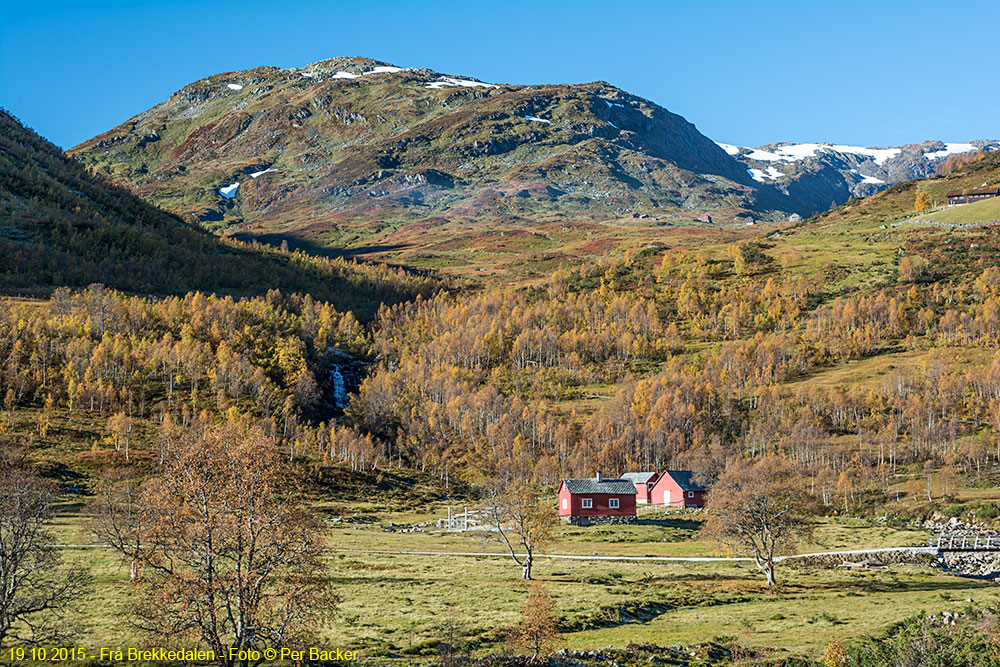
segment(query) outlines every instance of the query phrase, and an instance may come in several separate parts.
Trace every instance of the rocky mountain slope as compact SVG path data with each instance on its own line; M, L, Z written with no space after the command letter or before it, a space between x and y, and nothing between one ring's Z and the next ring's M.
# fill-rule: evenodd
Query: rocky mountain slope
M346 224L375 233L388 225L437 219L511 221L523 218L565 220L584 215L589 219L631 218L634 213L693 221L703 210L732 215L748 212L782 218L796 208L780 190L754 180L744 167L682 117L606 83L524 86L487 83L416 68L403 69L365 58L335 58L299 68L264 67L211 76L184 87L161 104L68 151L95 171L123 184L152 201L191 220L250 231L287 226L319 232Z
M890 148L780 143L753 148L714 143L682 117L606 83L525 86L490 83L419 68L402 68L366 58L334 58L298 68L263 67L211 76L184 87L159 105L68 151L92 169L181 217L242 238L287 239L313 247L382 244L401 236L412 239L414 226L490 222L494 227L525 222L615 221L638 217L657 225L693 225L706 212L722 223L750 214L762 219L785 220L791 213L806 216L912 178L930 175L946 157L971 150L1000 148L993 140L950 145L935 141Z
M976 140L965 143L949 143L934 141L883 148L874 148L824 143L799 143L781 142L751 148L719 143L726 152L746 166L752 177L759 182L773 186L793 200L797 207L820 211L829 207L831 202L842 203L853 197L866 197L897 183L934 175L937 167L949 157L979 151L1000 151L1000 141Z

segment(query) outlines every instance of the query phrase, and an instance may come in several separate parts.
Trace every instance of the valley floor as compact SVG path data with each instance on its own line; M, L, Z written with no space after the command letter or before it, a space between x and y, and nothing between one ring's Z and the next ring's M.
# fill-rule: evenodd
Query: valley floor
M937 613L981 607L996 599L996 584L959 577L925 565L893 565L887 568L848 571L785 563L778 568L779 586L769 590L750 562L648 562L539 559L534 578L545 586L561 619L559 648L588 649L644 643L666 646L733 642L774 651L772 655L820 660L830 639L847 642L921 612ZM413 664L433 661L443 643L453 643L475 654L503 652L508 631L518 624L527 588L519 579L521 569L508 558L363 553L359 550L466 552L502 552L498 544L486 542L482 532L406 532L386 530L390 524L401 526L447 515L447 504L435 503L416 511L360 502L336 507L339 520L329 522L329 572L341 601L339 609L322 622L314 643L319 648L357 649L367 664ZM720 556L697 536L702 517L696 510L646 511L634 526L561 527L545 552L585 555ZM74 645L87 649L138 644L142 639L122 620L130 593L127 568L108 548L65 548L65 557L94 576ZM858 519L818 519L812 543L800 545L798 552L926 544L927 532ZM63 544L92 544L83 517L69 511L60 517L55 536Z

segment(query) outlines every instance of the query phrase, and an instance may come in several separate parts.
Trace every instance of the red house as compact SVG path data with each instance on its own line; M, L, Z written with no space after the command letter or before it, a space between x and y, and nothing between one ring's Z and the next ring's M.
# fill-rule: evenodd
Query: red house
M668 471L663 473L651 488L650 495L650 504L677 507L704 507L707 489L693 482L691 471Z
M558 491L558 512L561 519L569 523L584 526L594 523L633 523L636 517L636 488L633 482L626 479L604 479L599 471L595 478L569 478L561 481Z
M650 502L650 492L654 484L660 478L657 472L639 472L635 473L625 473L621 477L634 483L636 492L636 504L645 504Z

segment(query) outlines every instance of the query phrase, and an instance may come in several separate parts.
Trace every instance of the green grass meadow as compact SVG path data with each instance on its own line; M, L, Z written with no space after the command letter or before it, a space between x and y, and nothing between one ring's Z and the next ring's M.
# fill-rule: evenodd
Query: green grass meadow
M938 613L982 606L998 600L996 584L954 576L929 566L907 565L852 571L814 567L789 561L778 566L778 586L769 590L751 562L592 561L538 558L534 577L548 589L560 621L560 647L586 649L642 643L664 646L733 641L734 636L747 645L771 649L774 656L819 660L829 639L847 641L923 611ZM448 504L438 502L419 512L379 503L344 504L336 509L363 520L330 522L328 572L342 603L322 621L314 642L320 648L358 649L368 664L410 664L434 661L442 641L450 641L475 654L503 651L507 635L518 622L527 587L520 579L520 568L479 532L391 532L384 527L445 516ZM713 556L713 546L699 539L700 511L642 511L640 523L632 526L560 527L545 554L657 556ZM74 625L74 646L86 649L142 645L142 636L127 622L127 602L132 592L126 564L107 548L62 548L67 565L89 572L93 580ZM924 544L927 532L860 519L821 519L816 522L812 541L799 545L798 552ZM54 527L56 540L64 544L92 544L85 519L75 512L61 516ZM364 553L374 551L490 552L498 556L479 556Z

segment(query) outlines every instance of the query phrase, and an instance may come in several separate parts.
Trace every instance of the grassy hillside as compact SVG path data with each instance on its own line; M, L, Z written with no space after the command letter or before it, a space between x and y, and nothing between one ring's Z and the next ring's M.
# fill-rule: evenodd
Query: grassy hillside
M85 286L93 282L128 291L158 294L179 294L194 290L215 291L240 295L263 294L272 289L305 292L370 317L381 302L393 303L433 289L428 280L384 267L367 267L341 261L318 260L281 251L221 240L168 214L101 178L89 175L79 162L66 157L61 151L5 113L0 111L0 257L0 289L15 293L40 294L59 286Z
M949 208L945 208L922 214L913 219L956 224L974 224L1000 221L1000 198L994 198Z

